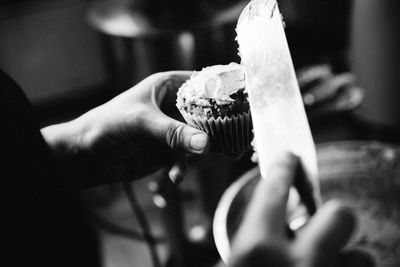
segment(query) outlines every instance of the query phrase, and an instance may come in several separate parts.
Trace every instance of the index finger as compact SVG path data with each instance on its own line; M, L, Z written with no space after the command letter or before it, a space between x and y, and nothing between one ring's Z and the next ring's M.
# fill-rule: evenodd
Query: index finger
M156 82L154 83L152 97L159 107L163 103L165 99L172 99L176 100L176 94L179 88L184 82L190 78L193 72L191 71L170 71L166 72L156 73L154 78Z
M276 159L266 178L261 179L257 186L251 199L239 231L237 237L244 246L249 246L253 243L258 243L273 242L277 240L286 238L286 208L290 187L292 185L298 160L293 154L287 153Z
M282 236L280 237L286 236L286 209L290 187L292 186L295 176L298 159L293 153L286 153L277 158L268 172L268 177L262 178L254 194L254 208L259 217L259 222L264 224L264 227L267 235L273 235L277 234Z
M157 77L155 78L156 82L153 84L152 91L151 100L155 108L160 110L167 115L175 119L182 120L181 116L176 106L177 94L178 90L182 85L185 81L189 79L193 72L191 71L170 71L156 74Z

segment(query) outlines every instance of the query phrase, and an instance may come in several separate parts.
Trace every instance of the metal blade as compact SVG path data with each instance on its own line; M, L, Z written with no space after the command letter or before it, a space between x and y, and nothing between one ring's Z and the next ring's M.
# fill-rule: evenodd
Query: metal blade
M316 151L303 104L283 26L282 18L276 0L252 0L244 9L239 18L237 26L237 40L239 44L239 53L246 72L246 80L253 123L256 149L259 160L259 165L262 177L268 177L268 171L275 156L286 151L290 151L300 157L307 178L312 183L314 199L319 203L319 187L317 177L317 164Z

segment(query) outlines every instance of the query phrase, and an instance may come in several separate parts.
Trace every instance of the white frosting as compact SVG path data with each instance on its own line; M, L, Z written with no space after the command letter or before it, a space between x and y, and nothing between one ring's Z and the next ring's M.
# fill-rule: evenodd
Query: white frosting
M178 92L178 96L185 99L190 103L195 103L202 106L210 106L208 99L215 99L217 104L221 105L224 104L228 104L234 102L230 95L245 87L245 81L244 68L239 64L235 63L231 63L227 65L216 65L204 68L199 72L194 72L189 80L182 85Z

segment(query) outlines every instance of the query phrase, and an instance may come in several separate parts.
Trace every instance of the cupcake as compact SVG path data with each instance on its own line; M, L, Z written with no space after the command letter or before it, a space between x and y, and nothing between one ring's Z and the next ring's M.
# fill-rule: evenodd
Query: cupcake
M250 142L252 138L252 128L248 98L245 88L245 75L243 67L239 64L235 63L231 63L227 65L216 65L204 68L199 72L195 72L179 89L177 96L177 107L188 124L207 133L211 139L211 151L232 154L244 152L250 148Z

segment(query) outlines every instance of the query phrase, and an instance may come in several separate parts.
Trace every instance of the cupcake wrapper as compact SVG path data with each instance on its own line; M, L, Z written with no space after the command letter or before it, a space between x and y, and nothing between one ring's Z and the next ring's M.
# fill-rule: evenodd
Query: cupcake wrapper
M249 149L252 138L252 123L250 111L245 113L229 117L213 119L215 118L201 118L198 116L187 113L183 110L179 109L186 122L191 126L207 133L211 139L211 151L219 153L227 153L227 154L243 152Z

